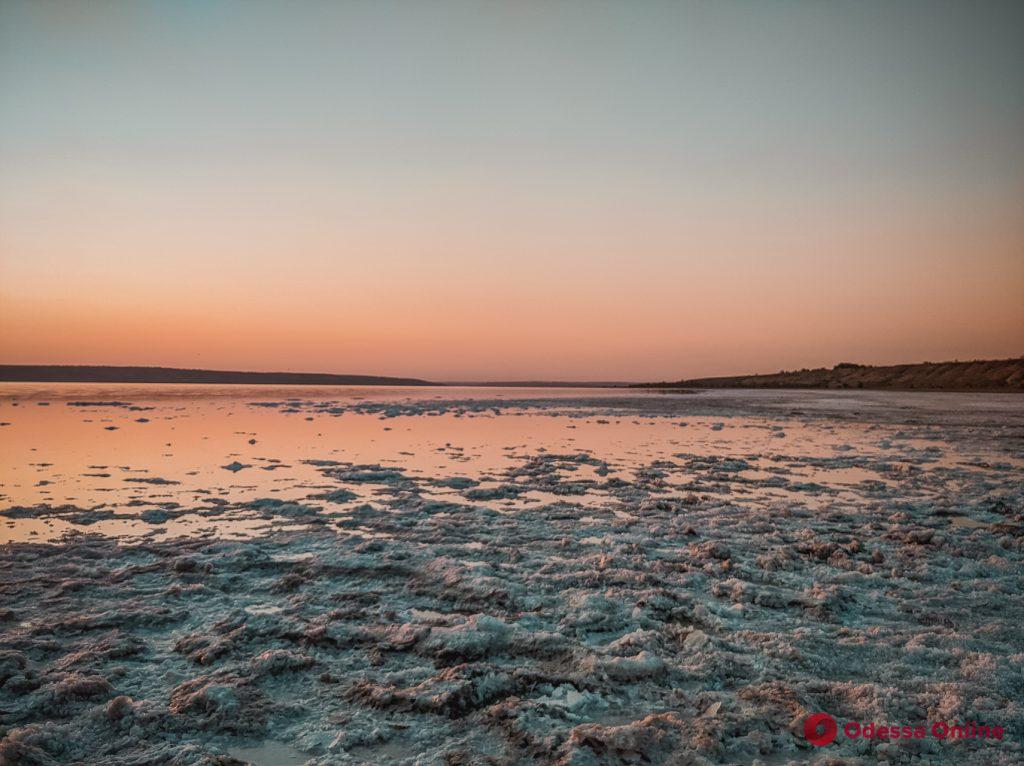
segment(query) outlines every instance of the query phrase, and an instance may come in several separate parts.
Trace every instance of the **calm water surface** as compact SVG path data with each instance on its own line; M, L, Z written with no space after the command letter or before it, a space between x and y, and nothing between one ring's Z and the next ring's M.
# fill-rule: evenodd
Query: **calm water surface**
M211 522L198 511L220 502L242 503L267 498L301 501L338 487L322 475L323 461L392 467L411 477L466 478L497 487L500 474L533 455L544 453L589 454L607 467L599 476L594 465L580 463L573 478L592 480L614 474L630 479L659 462L697 455L747 460L738 478L754 481L748 492L770 504L787 491L766 485L781 464L788 475L823 484L839 494L873 481L883 484L893 478L843 458L929 456L926 467L940 468L982 459L1019 461L1003 453L987 455L984 445L955 445L928 427L929 419L949 411L1022 414L1021 398L993 395L713 391L687 395L613 389L304 387L76 384L0 384L0 508L70 504L83 509L114 509L117 516L82 525L55 518L0 519L0 540L49 539L74 529L110 534L192 534L212 528L226 536L257 534L268 528L265 519L243 515ZM561 499L530 490L517 498L477 501L507 512ZM856 417L860 411L904 413L910 409L925 425L914 429ZM138 519L139 508L165 506L198 510L154 526ZM572 499L582 508L611 502L599 489L591 488ZM371 500L380 487L366 481L349 488L361 502ZM691 407L692 402L728 403L727 416ZM656 403L657 413L622 411L619 403ZM828 407L842 415L823 419L805 415ZM433 494L450 497L456 490L440 487ZM771 403L775 409L758 409L759 403Z

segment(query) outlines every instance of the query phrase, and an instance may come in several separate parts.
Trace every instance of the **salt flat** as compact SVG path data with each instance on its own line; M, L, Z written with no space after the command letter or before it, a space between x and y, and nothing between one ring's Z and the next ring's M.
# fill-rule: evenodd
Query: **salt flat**
M582 390L301 388L2 384L0 390L0 701L0 764L297 763L538 764L1019 763L1024 675L1022 536L1024 532L1024 396L866 392L707 391L691 394ZM806 743L801 722L816 711L847 721L899 724L974 722L1007 729L1004 739L888 741L840 738L822 749Z

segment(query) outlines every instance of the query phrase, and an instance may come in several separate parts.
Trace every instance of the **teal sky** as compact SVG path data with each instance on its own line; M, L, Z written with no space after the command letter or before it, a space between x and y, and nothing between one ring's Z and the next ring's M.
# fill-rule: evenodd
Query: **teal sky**
M664 377L834 363L845 357L870 362L1021 354L1024 344L1024 2L429 2L4 2L0 10L0 357L11 362L169 363L474 377Z

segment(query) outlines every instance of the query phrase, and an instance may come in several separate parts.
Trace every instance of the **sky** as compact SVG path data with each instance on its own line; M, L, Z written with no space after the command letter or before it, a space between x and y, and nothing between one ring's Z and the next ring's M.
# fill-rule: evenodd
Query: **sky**
M0 5L0 363L117 364L404 375L440 380L655 380L832 365L1013 357L1024 354L1024 2L728 0L721 2L297 2L1 0Z

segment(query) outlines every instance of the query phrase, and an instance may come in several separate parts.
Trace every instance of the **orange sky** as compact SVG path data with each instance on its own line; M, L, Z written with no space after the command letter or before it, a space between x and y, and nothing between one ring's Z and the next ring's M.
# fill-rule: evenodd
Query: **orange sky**
M123 15L97 2L93 17L68 23L73 5L12 3L0 9L0 303L0 363L130 364L412 375L435 379L663 379L822 365L1019 356L1024 349L1024 62L1019 43L1009 32L1013 5L981 4L969 19L948 8L919 15L874 2L838 10L688 7L640 10L624 25L615 5L588 16L581 5L560 2L521 16L489 7L441 3L431 12L398 7L302 6L285 18L277 4L232 6L235 16L180 6Z

